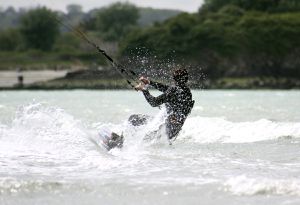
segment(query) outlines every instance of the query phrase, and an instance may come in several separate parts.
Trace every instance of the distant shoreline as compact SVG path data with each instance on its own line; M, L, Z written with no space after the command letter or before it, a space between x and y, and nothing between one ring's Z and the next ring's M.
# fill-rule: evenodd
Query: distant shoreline
M64 88L52 88L54 89L46 88L21 88L23 89L17 88L0 88L0 92L11 91L67 91L80 90L84 90L97 91L95 90L102 91L130 91L130 90L134 91L133 89L127 88ZM271 88L249 89L245 88L241 89L237 88L208 88L192 88L192 90L203 90L207 91L212 90L210 91L217 90L225 90L229 91L233 90L244 91L267 91L277 91L275 90L282 91L294 91L292 90L299 91L300 89L300 88L285 89L279 88Z
M76 85L77 83L76 82L73 86L72 83L67 84L69 85L53 84L53 83L49 85L45 82L40 84L36 84L23 86L3 87L0 87L0 91L4 91L15 90L15 91L30 90L34 91L35 90L81 90L132 90L132 88L130 88L126 82L120 84L112 85L114 82L113 80L109 85L105 84L93 85L88 84L83 86L81 82L80 84L82 85ZM190 86L192 89L197 90L300 90L300 86L298 85L292 86L294 85L289 85L271 86L249 86L234 84L235 85L230 84L225 86L215 85L217 84L213 84L209 86Z
M101 90L129 90L131 89L123 78L110 69L98 70L79 70L70 72L64 71L53 71L49 70L39 71L11 72L5 71L0 72L0 90L73 90L78 89ZM300 89L300 79L294 78L257 77L224 77L224 78L200 80L191 79L190 83L190 87L194 89L202 89L206 90L213 89L219 89L230 90L234 89L241 90L283 90ZM24 75L23 85L18 84L18 75Z

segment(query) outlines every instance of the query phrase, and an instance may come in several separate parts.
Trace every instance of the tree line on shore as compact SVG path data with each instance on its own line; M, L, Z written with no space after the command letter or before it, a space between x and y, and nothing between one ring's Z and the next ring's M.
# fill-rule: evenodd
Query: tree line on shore
M300 2L296 0L205 0L197 13L185 13L177 11L155 22L140 23L141 10L134 5L127 3L116 3L104 8L93 10L84 15L79 6L74 5L69 7L67 19L72 19L71 24L85 32L99 43L106 43L117 46L116 51L121 61L131 59L135 56L145 57L154 61L164 61L169 58L173 62L187 64L191 67L192 75L199 75L200 72L205 74L207 78L212 79L238 77L273 77L300 78ZM91 52L80 40L60 26L53 16L57 16L63 19L63 14L52 11L46 8L39 8L23 12L18 27L4 30L0 32L0 51L6 52L27 51L32 49L61 54L62 61L77 58L90 61L98 59L98 63L104 63L95 55L90 58ZM135 67L140 67L144 61L135 62ZM151 70L155 70L154 66L147 66ZM82 52L88 52L85 56Z
M183 13L166 21L147 28L140 28L133 32L122 42L120 51L122 56L139 55L144 51L145 55L150 52L162 59L171 58L175 55L178 60L185 59L188 63L199 65L209 78L214 79L222 77L252 77L256 76L263 77L269 76L274 77L300 77L300 63L299 59L300 53L300 1L294 0L206 0L204 4L196 14ZM146 48L137 50L136 48Z
M0 8L0 15L1 19L0 26L0 51L6 51L25 50L31 48L41 50L48 51L65 42L65 45L76 46L75 40L70 35L70 30L57 22L57 18L63 23L80 29L86 32L89 31L102 41L117 42L135 27L144 27L152 25L155 22L163 21L182 12L178 10L143 8L139 8L132 4L126 3L116 3L106 7L93 9L87 12L83 11L81 6L76 4L66 6L67 12L55 11L42 7L27 10L23 8L16 10L12 7L5 9ZM73 42L65 41L71 38Z
M115 3L106 7L93 9L87 12L83 12L81 5L72 4L67 6L67 12L55 11L49 9L45 7L40 7L28 10L24 9L15 10L14 8L10 7L5 10L0 8L0 16L2 20L0 23L0 69L14 69L14 67L27 67L30 69L41 67L58 67L65 68L75 64L80 64L86 67L92 67L105 64L105 60L103 59L90 47L67 28L57 21L60 21L68 27L72 27L81 30L113 55L117 55L118 44L133 28L150 26L155 22L164 20L181 13L181 11L164 9L140 8L128 3Z

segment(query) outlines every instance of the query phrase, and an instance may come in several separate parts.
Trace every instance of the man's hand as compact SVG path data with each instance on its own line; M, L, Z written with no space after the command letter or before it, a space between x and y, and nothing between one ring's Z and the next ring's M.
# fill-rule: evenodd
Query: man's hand
M145 89L145 84L144 83L139 83L136 87L135 85L135 89L138 91L141 91Z
M143 76L138 79L141 81L146 85L150 84L150 80L147 78Z

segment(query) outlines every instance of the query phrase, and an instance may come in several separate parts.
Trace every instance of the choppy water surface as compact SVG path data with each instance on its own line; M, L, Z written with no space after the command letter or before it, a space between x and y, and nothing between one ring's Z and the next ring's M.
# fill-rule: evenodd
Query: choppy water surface
M156 128L160 121L163 110L152 108L147 104L141 94L133 91L58 91L54 92L36 91L1 91L0 96L0 204L201 204L300 204L300 91L193 91L196 104L181 133L173 145L169 146L165 138L148 142L142 141L145 134ZM123 149L108 152L92 143L89 138L97 139L97 132L105 127L125 135L126 140ZM155 116L153 121L139 129L130 126L125 120L133 113L143 113Z

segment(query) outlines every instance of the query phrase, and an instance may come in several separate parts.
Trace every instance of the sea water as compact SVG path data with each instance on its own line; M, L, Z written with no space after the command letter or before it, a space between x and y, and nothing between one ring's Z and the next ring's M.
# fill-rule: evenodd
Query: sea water
M228 204L232 205L249 204L300 204L300 91L192 91L196 102L193 110L176 141L170 147L165 136L151 141L142 140L146 134L156 129L163 120L164 108L151 108L140 93L133 91L89 91L78 90L74 91L0 91L0 204L25 204L148 204L204 204L219 205ZM112 130L125 136L124 148L114 149L109 152L91 141L91 137L97 141L97 135L103 128ZM139 127L133 127L127 121L129 115L138 113L152 115L153 119L149 124Z

